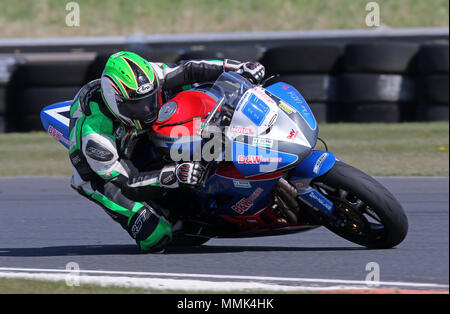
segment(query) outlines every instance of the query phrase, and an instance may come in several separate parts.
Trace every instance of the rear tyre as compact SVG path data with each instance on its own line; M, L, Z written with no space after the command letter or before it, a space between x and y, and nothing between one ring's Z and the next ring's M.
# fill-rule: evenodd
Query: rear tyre
M407 218L401 205L387 189L374 179L359 170L341 162L336 162L333 168L326 174L314 180L312 185L334 203L335 210L331 218L324 224L329 230L350 241L374 249L382 249L391 248L402 242L406 236L408 229L408 223Z

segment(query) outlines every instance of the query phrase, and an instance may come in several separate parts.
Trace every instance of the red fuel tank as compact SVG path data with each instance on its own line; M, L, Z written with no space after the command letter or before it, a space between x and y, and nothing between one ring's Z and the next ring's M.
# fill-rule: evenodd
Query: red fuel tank
M201 91L185 91L180 93L172 99L161 106L156 123L153 126L153 131L157 134L166 137L192 136L196 134L202 121L204 121L209 112L212 110L216 102L213 98Z

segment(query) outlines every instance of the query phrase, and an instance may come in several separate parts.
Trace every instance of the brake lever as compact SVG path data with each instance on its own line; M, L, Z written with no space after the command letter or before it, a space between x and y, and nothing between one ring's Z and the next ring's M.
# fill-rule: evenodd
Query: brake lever
M273 75L263 80L259 85L261 85L263 88L267 82L271 80L280 76L280 74L276 74L274 75Z

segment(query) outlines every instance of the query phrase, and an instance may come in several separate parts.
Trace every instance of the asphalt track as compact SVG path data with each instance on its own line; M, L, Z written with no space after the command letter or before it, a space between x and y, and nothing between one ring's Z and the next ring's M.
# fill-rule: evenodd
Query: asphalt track
M165 254L138 254L134 243L127 233L98 207L78 195L68 186L69 178L20 177L16 178L0 178L0 268L65 269L68 262L77 262L82 270L94 270L128 272L147 272L185 276L192 274L209 274L212 280L218 280L222 275L229 279L234 277L244 280L251 280L245 276L280 278L287 282L291 278L311 278L313 283L364 281L370 270L366 270L367 263L378 262L381 282L426 283L444 285L439 290L448 290L449 276L449 178L403 178L399 177L377 178L382 184L388 187L401 202L409 219L409 232L407 238L396 249L382 250L369 250L340 238L323 228L300 234L284 236L243 239L213 239L203 246L191 248L172 248Z

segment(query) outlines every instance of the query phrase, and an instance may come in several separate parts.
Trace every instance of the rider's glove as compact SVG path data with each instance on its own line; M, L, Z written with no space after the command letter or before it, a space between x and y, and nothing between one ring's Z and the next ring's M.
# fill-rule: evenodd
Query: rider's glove
M179 188L179 183L191 185L195 185L199 184L203 174L204 170L203 166L198 162L186 162L178 165L172 165L164 167L160 172L159 181L160 186L166 188Z
M265 74L265 67L258 62L248 62L242 63L238 61L228 59L224 59L224 67L225 71L233 71L245 77L255 84L259 83L263 78Z
M179 184L178 180L176 176L176 167L175 165L171 165L169 166L165 166L161 171L159 177L159 184L161 187L168 188L178 188Z
M198 162L186 162L181 164L177 165L176 170L176 176L179 182L182 183L191 185L195 185L199 184L202 178L204 171L204 167Z

